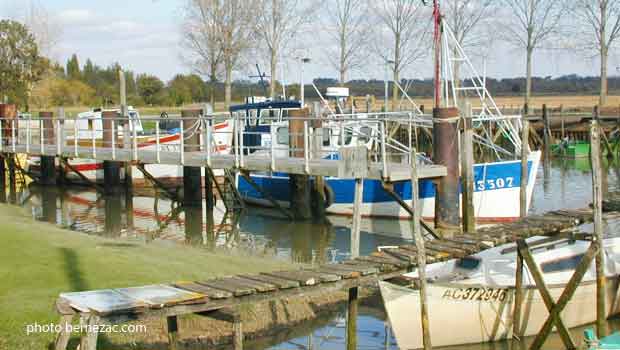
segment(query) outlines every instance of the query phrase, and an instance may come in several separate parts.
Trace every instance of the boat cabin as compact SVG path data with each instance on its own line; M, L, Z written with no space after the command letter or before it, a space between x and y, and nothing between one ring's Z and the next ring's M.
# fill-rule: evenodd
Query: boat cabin
M107 111L114 111L120 114L120 109L107 109L97 108L90 111L84 112L78 114L75 122L77 125L78 135L78 139L90 139L92 138L99 139L103 138L103 127L102 112ZM137 133L141 135L144 131L141 122L139 112L131 106L128 109L128 114L130 121L129 126L130 130L133 134L133 128L135 127ZM119 118L116 123L119 134L122 134L123 130L123 126Z

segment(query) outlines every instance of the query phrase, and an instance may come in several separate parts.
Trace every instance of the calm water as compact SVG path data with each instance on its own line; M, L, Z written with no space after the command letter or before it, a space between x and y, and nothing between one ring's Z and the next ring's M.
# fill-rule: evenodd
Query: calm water
M82 188L57 189L31 186L17 192L14 199L17 204L29 208L34 218L76 231L145 243L157 241L200 246L206 249L273 257L287 261L317 264L345 259L349 256L350 242L350 218L329 216L325 222L303 223L291 223L274 211L251 208L240 215L229 215L218 205L212 216L195 209L184 209L172 201L147 195L122 196L106 198L93 191ZM588 159L578 160L555 160L545 169L540 167L534 192L532 212L538 213L556 209L585 207L591 200L591 176ZM332 315L312 322L304 327L297 327L288 334L247 344L250 349L269 349L278 350L301 349L345 349L345 309L334 311ZM361 238L361 254L368 254L383 245L396 245L411 240L410 224L403 221L363 219ZM358 349L397 349L395 340L386 329L382 307L361 307L358 322ZM607 166L604 188L611 192L620 190L620 167L615 163ZM508 342L458 348L475 349L509 349ZM615 234L620 227L619 222L607 222L606 233ZM561 345L556 338L551 338L546 346L551 349ZM575 331L575 339L581 339L581 329ZM585 225L582 230L590 230L591 226Z

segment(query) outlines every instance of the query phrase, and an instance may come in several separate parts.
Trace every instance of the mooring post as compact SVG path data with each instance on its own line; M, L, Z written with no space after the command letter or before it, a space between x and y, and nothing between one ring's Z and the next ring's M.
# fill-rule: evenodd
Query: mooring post
M6 168L5 155L4 153L0 153L0 203L6 203L7 198L6 193ZM0 127L2 127L1 124Z
M290 181L290 189L291 197L290 199L293 216L297 219L306 220L312 217L311 199L310 180L308 175L293 174L289 174ZM293 110L289 111L289 138L290 156L293 157L303 158L305 153L304 130L304 121L308 119L309 112L307 108L297 110Z
M64 130L66 116L65 115L65 111L63 107L59 107L57 115L57 134L56 136L58 144L57 146L58 154L58 163L57 172L58 170L57 178L57 182L59 185L63 185L67 183L66 174L66 169L62 161L63 157L64 148L66 141L65 128Z
M411 191L412 195L413 223L414 238L417 252L416 256L418 268L418 274L420 293L420 300L421 320L423 339L423 345L425 350L433 349L430 334L428 312L427 289L425 273L426 263L426 257L424 240L421 233L419 195L419 184L417 171L416 154L416 150L413 148L411 155Z
M205 199L206 207L207 211L212 211L215 205L214 186L214 180L211 176L212 172L209 167L204 167L204 183Z
M106 161L103 162L104 174L104 188L105 194L112 195L120 193L121 184L120 179L120 163L116 161ZM103 147L110 150L113 146L113 142L118 139L117 135L112 136L117 132L115 125L114 120L118 118L118 113L114 111L102 111L103 135Z
M123 70L119 70L119 81L120 103L120 116L123 123L123 147L125 151L131 150L133 146L131 130L137 126L131 120L128 111L125 74ZM132 173L133 166L131 160L123 163L124 177L124 183L127 190L131 190L133 184ZM116 125L114 129L117 129Z
M346 339L347 345L347 350L357 350L357 326L358 304L358 287L348 289L348 294L347 323L346 327L347 333Z
M473 168L474 164L473 147L473 133L471 113L471 104L467 102L461 112L463 119L463 126L461 138L462 143L461 148L462 152L461 159L462 198L462 217L463 231L469 233L474 233L476 229L474 205L474 181Z
M548 113L547 105L543 104L542 108L543 130L543 142L544 158L546 164L550 159L551 136L551 132Z
M16 178L16 171L15 160L14 155L10 155L9 158L7 158L9 170L9 203L13 204L16 203L17 199Z
M244 337L243 332L241 315L239 311L237 309L234 313L233 318L233 330L234 350L242 350L243 348L243 341Z
M603 243L602 202L603 198L602 185L602 174L600 144L600 126L598 116L598 107L595 107L594 112L595 117L591 123L590 145L591 153L593 200L594 234L594 241L597 245L598 251L595 258L596 274L596 299L597 321L596 319L597 333L599 338L603 337L607 334L606 315L606 283L604 271L605 257L605 252L603 248Z
M360 253L360 241L361 219L361 209L362 203L364 182L363 178L356 178L355 181L353 215L352 221L351 238L351 258L353 259L359 257Z
M527 200L528 170L529 142L529 122L526 118L522 118L521 141L521 166L520 189L520 217L526 217L528 209Z
M172 350L176 350L177 349L178 341L178 323L177 316L173 315L174 316L168 316L166 317L167 325L167 331L169 344L169 348Z
M438 179L435 203L435 226L444 236L451 236L460 230L459 205L459 166L458 157L459 151L457 123L459 119L459 112L457 108L433 108L433 157L436 164L445 166L447 169L447 175Z
M40 177L38 182L42 185L56 185L56 175L55 156L44 155L47 153L55 153L56 151L53 145L55 144L53 114L52 112L40 112L39 116L42 127L40 131L42 134L40 140L41 140Z
M313 113L314 117L311 124L311 127L313 131L310 144L311 146L311 158L316 159L321 159L322 157L321 151L323 142L323 132L321 116L321 108L319 102L314 102L313 107ZM317 174L314 178L314 186L312 192L312 204L313 214L315 218L325 218L326 202L326 192L324 177Z
M201 174L201 167L183 166L183 202L184 206L198 207L202 207ZM200 151L200 134L198 126L200 119L201 110L196 109L194 110L183 110L181 114L184 133L180 137L184 138L183 147L182 152L196 152Z

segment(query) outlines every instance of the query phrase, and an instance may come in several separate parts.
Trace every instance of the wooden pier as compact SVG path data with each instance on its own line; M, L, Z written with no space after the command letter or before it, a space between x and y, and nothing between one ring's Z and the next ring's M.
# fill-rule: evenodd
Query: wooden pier
M230 308L235 310L242 304L252 303L340 290L349 290L349 304L353 306L357 304L357 287L374 284L378 280L393 279L418 266L418 250L414 244L396 247L383 249L368 256L358 257L352 260L305 269L223 277L204 281L178 282L148 286L67 293L62 293L56 303L56 309L61 316L61 324L67 324L77 317L84 324L116 324L151 317L166 317L168 322L170 342L176 342L178 338L177 316ZM579 234L572 233L572 229L583 223L592 221L593 213L590 208L554 211L541 215L529 216L518 221L480 229L474 234L460 234L448 239L425 240L424 245L426 262L433 263L464 257L501 244L509 243L534 236L549 236L545 244L579 239ZM80 350L96 350L97 332L82 334ZM62 331L57 337L55 350L65 350L71 335ZM236 349L241 349L243 336L238 316L235 320L236 337ZM350 324L348 332L355 332L355 327Z

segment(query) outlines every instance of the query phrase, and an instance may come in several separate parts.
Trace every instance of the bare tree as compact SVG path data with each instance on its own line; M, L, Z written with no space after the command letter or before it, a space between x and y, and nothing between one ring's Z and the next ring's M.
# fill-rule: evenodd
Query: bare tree
M221 60L224 68L225 84L225 105L227 109L231 101L232 80L233 72L242 55L246 53L250 49L253 36L256 32L257 16L261 4L261 0L195 0L194 5L188 7L189 12L186 16L199 18L204 15L203 21L212 25L222 56Z
M372 9L376 15L380 23L388 29L389 40L376 40L380 47L377 47L378 54L385 64L390 64L392 70L394 83L393 90L393 103L394 109L398 105L399 95L399 89L396 84L400 81L400 76L401 72L413 63L426 55L428 45L425 39L430 27L430 15L427 20L424 18L425 8L422 1L400 0L384 0L375 2Z
M505 39L512 42L515 46L526 49L526 86L525 103L529 105L531 99L533 54L534 50L540 48L550 39L553 34L557 33L562 15L567 11L567 4L566 0L503 0L513 14L512 19L507 21L505 28L507 30Z
M469 48L483 46L485 42L483 36L489 35L480 31L478 27L489 20L491 12L495 7L499 0L447 0L443 2L444 22L448 24L454 35L459 45L465 50ZM454 68L455 84L459 84L460 68L461 62L457 61L453 63Z
M10 7L8 17L12 18L25 24L34 36L40 53L44 56L49 57L54 54L54 50L59 43L62 35L62 28L60 24L54 16L49 11L40 0L29 0L25 2L15 3L15 7Z
M183 45L186 50L183 57L195 72L208 78L210 93L210 102L214 107L215 99L215 85L219 79L222 71L223 55L222 45L219 39L219 32L215 16L218 10L215 6L203 6L204 1L198 0L189 0L185 12L185 20L182 27L183 41Z
M278 61L284 51L288 46L290 42L297 34L303 25L310 22L313 13L312 2L305 0L263 0L262 5L262 9L259 13L259 19L257 25L257 32L259 37L262 41L261 44L265 44L268 52L271 76L270 96L274 99L276 92L276 86L278 65Z
M336 45L327 49L328 60L332 66L338 70L340 84L344 85L346 81L348 73L352 70L360 67L366 59L364 49L367 45L370 27L367 19L368 15L368 8L366 0L333 0L326 3L327 14L327 25L328 33L333 39Z
M577 12L582 19L585 29L582 33L586 33L588 38L586 48L596 50L600 59L600 91L599 104L602 106L607 103L608 87L608 62L609 50L613 46L620 35L620 0L576 0Z

